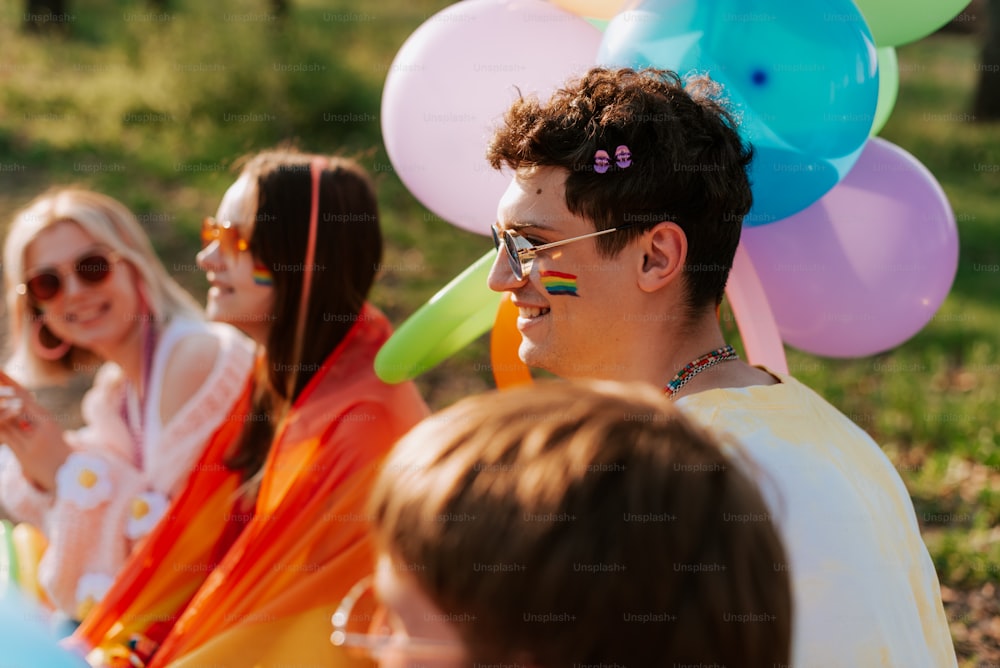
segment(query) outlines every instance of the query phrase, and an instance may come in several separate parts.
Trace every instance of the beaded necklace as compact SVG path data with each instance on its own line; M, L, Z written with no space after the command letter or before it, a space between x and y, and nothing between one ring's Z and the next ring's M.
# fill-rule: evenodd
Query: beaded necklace
M686 364L663 388L663 393L667 398L671 398L687 383L700 373L720 363L740 358L731 345L727 345L709 352Z

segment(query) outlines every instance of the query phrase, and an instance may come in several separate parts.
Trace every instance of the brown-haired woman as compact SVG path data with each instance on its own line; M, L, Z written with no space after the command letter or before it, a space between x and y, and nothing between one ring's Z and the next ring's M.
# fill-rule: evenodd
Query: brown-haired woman
M110 664L118 655L151 667L199 665L238 666L290 663L341 665L346 655L326 642L328 621L341 595L372 566L364 503L383 456L398 437L427 414L426 407L412 384L388 386L375 377L372 360L391 330L385 317L366 301L383 249L373 185L362 169L351 160L275 150L252 157L223 198L216 217L205 221L199 264L207 271L210 284L208 316L237 325L257 341L261 352L254 407L245 424L238 449L228 454L219 483L207 481L191 491L186 505L179 504L173 525L151 539L150 546L109 596L109 603L88 619L74 637L76 646L96 647L88 659L96 665ZM216 489L255 490L256 501L240 507ZM195 528L201 523L216 528L209 541ZM262 464L259 474L247 481L246 474ZM194 547L178 548L186 539Z

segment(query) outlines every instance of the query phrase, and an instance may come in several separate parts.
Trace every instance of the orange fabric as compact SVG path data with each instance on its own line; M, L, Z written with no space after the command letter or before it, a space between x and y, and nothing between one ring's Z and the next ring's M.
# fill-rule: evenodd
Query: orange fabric
M235 667L266 666L278 663L333 666L352 665L344 653L329 642L331 616L348 588L373 569L373 554L364 507L382 458L401 435L429 413L412 383L388 386L374 376L374 356L391 332L384 315L366 305L357 322L303 392L280 426L267 460L254 518L201 586L150 663L150 668L200 666Z
M67 644L83 651L100 646L107 649L124 645L132 634L139 633L159 642L163 639L183 608L214 568L218 550L217 543L233 506L241 475L226 468L224 461L231 444L241 431L244 419L249 413L251 388L248 384L228 419L215 433L192 472L184 489L174 500L166 516L142 544L138 546L102 602L89 614Z

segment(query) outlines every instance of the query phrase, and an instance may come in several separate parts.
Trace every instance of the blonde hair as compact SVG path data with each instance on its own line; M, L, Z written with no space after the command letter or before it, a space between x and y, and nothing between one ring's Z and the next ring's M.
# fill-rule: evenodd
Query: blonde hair
M151 312L150 316L159 322L166 322L178 315L198 319L204 318L201 307L168 273L157 256L149 239L132 213L125 205L106 195L75 187L65 187L51 190L37 197L16 214L8 230L3 250L6 302L8 310L10 358L7 364L8 372L23 383L36 384L63 380L82 364L91 363L97 358L89 351L73 346L67 354L57 361L44 360L34 353L28 337L34 336L31 322L41 313L26 296L18 293L17 286L24 282L25 254L28 247L40 233L58 223L69 222L76 224L97 241L119 255L135 271L141 292Z
M484 663L508 660L545 667L581 664L648 665L651 655L681 663L738 665L755 668L789 663L792 605L786 557L774 522L757 485L757 474L734 446L730 457L709 432L691 423L652 386L605 382L552 382L471 397L421 422L400 441L385 463L369 502L378 548L410 575L441 611L453 619L471 660ZM731 623L726 616L756 615L764 624Z

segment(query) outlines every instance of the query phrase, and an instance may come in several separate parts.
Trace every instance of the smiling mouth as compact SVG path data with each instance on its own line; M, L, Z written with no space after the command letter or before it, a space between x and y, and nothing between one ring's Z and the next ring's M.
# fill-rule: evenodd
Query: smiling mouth
M519 317L526 319L533 319L547 314L550 312L550 308L529 307L522 306L518 307Z
M88 308L77 312L67 313L65 316L65 322L84 324L96 320L110 310L111 305L106 303L98 306Z

